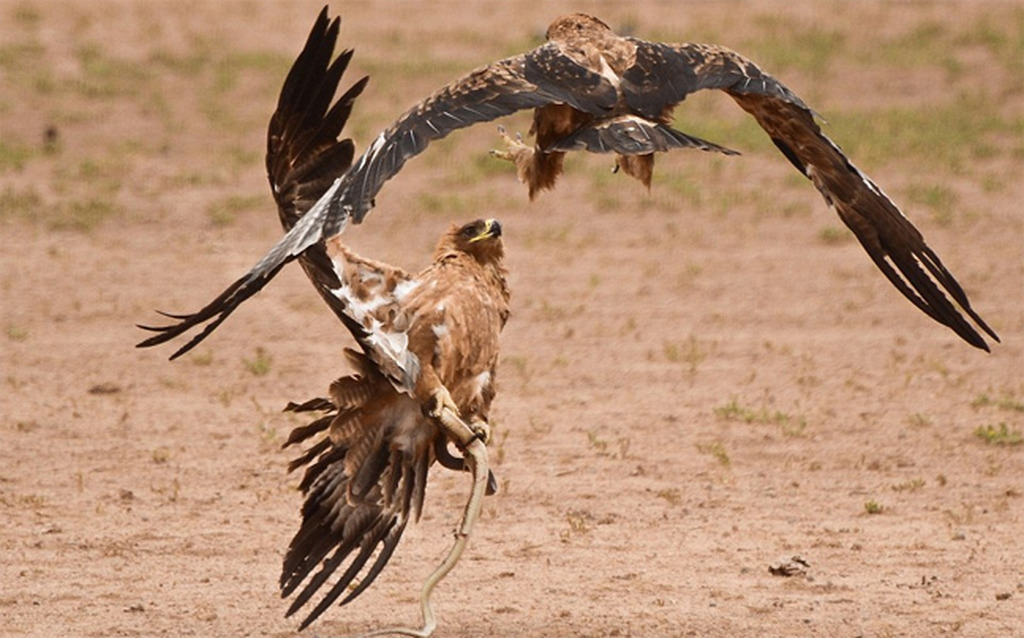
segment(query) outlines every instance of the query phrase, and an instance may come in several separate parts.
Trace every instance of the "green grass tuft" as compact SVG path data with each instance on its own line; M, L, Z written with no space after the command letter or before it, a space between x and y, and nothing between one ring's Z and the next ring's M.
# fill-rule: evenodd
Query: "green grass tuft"
M1002 103L988 95L964 93L944 103L927 102L915 107L902 106L864 111L843 111L830 117L831 125L826 133L840 144L859 163L867 166L910 161L959 173L967 170L971 160L1011 156L1024 152L1024 116L1008 117L1002 111Z
M28 186L22 189L16 189L11 186L6 186L0 194L0 221L28 220L34 218L39 214L43 199L34 187Z
M14 8L12 12L12 18L15 23L22 27L30 29L37 27L42 22L42 16L38 9L31 2L20 2Z
M907 191L908 202L925 206L931 210L934 222L943 227L951 226L955 218L955 210L958 205L959 196L945 184L930 184L926 185L916 184L910 186Z
M1011 429L1005 422L1001 422L996 425L990 424L978 427L975 431L975 436L990 445L1001 446L1016 446L1024 442L1024 437L1019 429Z
M663 344L663 353L665 357L669 362L685 364L690 374L695 374L699 365L708 357L708 350L694 335L690 335L686 341L678 342L668 341Z
M771 411L766 408L753 409L742 405L734 398L726 404L714 409L714 414L725 421L736 421L753 424L777 425L784 436L797 437L802 436L807 426L806 416L800 415L794 415L779 410Z
M265 197L261 195L231 195L210 203L207 207L206 213L211 223L218 227L226 227L235 224L241 213L251 211L261 211L265 206Z
M703 454L709 454L719 462L719 464L726 468L731 466L731 460L725 446L720 442L713 442L709 443L696 443L696 449Z
M15 342L23 342L28 340L30 336L30 332L26 326L20 324L8 323L4 329L4 333L9 340Z
M82 73L76 85L77 90L86 97L104 99L135 96L139 94L142 86L151 80L151 74L142 62L120 59L110 56L97 44L86 44L79 47L77 55Z
M833 225L827 225L818 232L818 238L824 243L831 245L837 245L846 243L854 238L853 234L845 226Z
M823 30L819 24L807 23L772 13L755 16L754 21L759 26L758 37L743 46L750 46L751 56L755 53L761 67L776 75L796 71L804 72L814 77L821 77L828 73L834 60L845 54L848 48L845 34L835 31Z
M116 203L110 200L97 198L88 198L80 200L67 200L57 207L56 214L51 216L48 220L48 226L54 230L64 230L80 232L90 232L109 219L122 214L122 208Z
M919 478L911 479L891 486L894 492L915 492L923 488L926 484L924 480Z
M254 358L244 360L245 365L247 370L255 376L264 376L269 373L271 369L272 359L269 353L262 347L257 347Z
M0 173L12 170L21 171L34 153L27 147L17 143L13 143L8 140L0 139Z
M1024 412L1024 401L1019 400L1007 395L998 398L994 398L985 393L983 393L970 403L973 408L989 407L990 406L1005 410L1019 412Z

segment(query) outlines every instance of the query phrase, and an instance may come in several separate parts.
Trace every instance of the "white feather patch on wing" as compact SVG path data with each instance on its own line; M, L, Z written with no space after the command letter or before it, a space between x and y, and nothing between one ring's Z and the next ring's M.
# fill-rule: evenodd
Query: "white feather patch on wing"
M394 299L398 302L402 302L408 294L418 286L419 282L413 278L399 282L395 287L393 293Z
M399 363L407 372L405 362L411 354L408 349L408 334L404 332L393 332L385 330L382 324L377 319L373 319L369 329L370 335L368 339L369 343L387 354L392 359Z
M343 279L341 285L330 292L344 303L346 314L363 326L367 333L365 343L382 356L393 362L398 369L402 371L402 379L390 379L397 391L409 392L419 375L419 360L409 349L409 338L406 330L400 330L386 324L374 313L379 309L395 302L393 295L384 288L376 289L372 295L365 299L360 299L348 281ZM410 280L409 284L414 286L416 281Z
M364 301L359 299L347 282L344 282L342 286L334 291L335 295L346 302L346 306L349 310L349 314L365 325L366 325L365 318L373 316L373 312L390 302L387 298L379 295L373 296Z

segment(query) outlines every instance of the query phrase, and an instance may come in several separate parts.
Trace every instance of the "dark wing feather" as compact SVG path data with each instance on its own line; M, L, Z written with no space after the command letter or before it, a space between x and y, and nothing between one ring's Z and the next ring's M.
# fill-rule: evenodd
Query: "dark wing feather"
M712 45L691 44L673 45L630 39L637 46L635 63L622 74L623 91L627 103L632 110L654 121L665 121L673 108L690 94L703 89L717 89L745 93L755 93L787 102L803 110L809 110L799 97L768 74L763 72L752 62L725 48Z
M526 54L502 60L476 70L444 87L412 108L381 134L343 179L339 189L332 197L323 225L323 237L330 237L340 233L350 217L359 224L373 206L373 199L386 181L395 175L409 159L424 151L430 142L440 139L459 129L524 110L555 103L566 104L580 111L602 115L610 111L616 104L616 91L608 80L566 55L557 43L548 43Z
M340 437L323 434L291 467L308 464L300 486L305 494L302 524L289 546L283 564L280 582L283 597L295 595L286 615L291 616L323 591L322 597L301 623L300 629L306 627L345 594L340 604L344 605L370 586L390 559L409 521L418 518L422 507L428 469L434 458L429 437L412 449L406 444L395 440L403 419L421 419L420 409L413 401L392 391L386 381L378 375L370 375L362 380L376 390L367 394L367 401L350 409L360 413L358 428L350 429L351 412L337 410L296 431L289 441L305 439L313 432L322 432L323 419L333 417L335 423L344 422L348 436ZM349 467L356 449L367 444L373 446L356 467Z
M921 234L886 195L848 160L839 147L822 133L811 110L791 91L743 57L727 49L708 45L672 45L638 42L637 64L622 76L628 83L627 100L633 108L652 118L661 108L674 106L692 92L701 89L725 90L740 106L754 117L792 164L813 182L826 201L853 232L876 265L896 288L927 315L950 328L971 345L989 351L986 341L958 310L963 310L984 332L997 341L998 337L972 308L965 293L937 256L925 243Z
M345 51L331 63L339 29L339 18L329 20L325 8L319 15L301 52L289 72L282 89L277 107L268 127L266 165L273 194L278 207L280 220L285 229L291 228L326 191L334 179L349 168L354 154L354 145L350 139L338 139L350 114L353 102L365 87L369 78L363 77L330 106L351 57L351 51ZM202 330L170 357L177 358L202 341L243 302L263 288L287 262L298 257L297 253L273 264L264 260L199 311L188 315L164 315L179 321L167 326L139 326L157 334L139 343L137 347L150 347L173 339L195 327L206 324ZM320 292L337 283L331 274L330 261L323 246L312 246L300 260L305 271Z
M517 111L555 103L565 103L581 109L603 113L614 104L614 89L599 75L581 66L563 53L557 45L548 43L527 54L506 59L478 69L443 88L412 108L379 136L351 170L336 179L275 246L248 272L211 303L195 314L181 316L178 324L161 327L143 327L160 333L138 345L146 347L162 343L208 321L214 321L170 358L180 356L205 338L239 305L264 287L284 265L308 251L315 252L317 244L341 233L352 218L359 224L373 205L373 199L386 181L395 175L409 159L420 153L433 141L476 123L490 121ZM342 172L312 171L317 189L327 186L325 180ZM319 290L331 282L316 280L317 275L306 268L307 273ZM303 204L312 199L312 193L299 190L298 195ZM294 218L287 210L281 209L282 220ZM310 54L307 58L320 62L323 57ZM268 159L268 166L273 179L274 169ZM363 88L360 84L353 88L356 94Z

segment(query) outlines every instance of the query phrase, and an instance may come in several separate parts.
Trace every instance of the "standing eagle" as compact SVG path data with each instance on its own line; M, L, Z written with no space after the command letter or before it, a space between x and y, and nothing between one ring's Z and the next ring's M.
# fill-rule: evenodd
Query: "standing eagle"
M422 508L428 471L435 460L450 468L461 469L464 461L446 451L449 439L465 450L477 437L486 441L498 353L498 337L509 313L500 224L494 220L479 220L460 226L453 225L436 246L432 265L416 275L355 255L337 242L332 243L332 273L339 283L329 290L347 318L360 327L351 329L363 352L346 351L355 373L332 383L329 398L288 405L291 411L327 410L327 414L292 432L286 446L318 437L289 468L307 466L299 488L306 494L301 527L288 548L281 577L282 596L297 594L286 615L294 614L324 587L328 590L299 626L305 628L344 594L343 605L365 591L387 563L409 521L418 519ZM458 540L463 544L479 508L480 489L495 487L484 466L475 468L475 487ZM426 634L430 633L434 622L429 603L430 590L457 560L463 546L457 544L450 560L429 580L422 598ZM331 585L324 584L348 560L347 568ZM482 450L472 463L487 462Z
M285 445L308 443L288 469L306 468L299 487L305 495L302 522L286 553L280 581L282 596L296 595L286 615L293 615L321 591L323 596L300 624L304 629L344 594L343 605L367 589L386 565L410 520L417 520L422 510L428 473L435 460L447 468L474 472L473 489L452 550L424 586L421 601L425 627L412 632L429 635L436 624L430 604L430 592L458 560L480 508L481 496L495 489L483 445L489 435L499 335L510 313L501 224L495 220L479 220L450 228L438 242L431 265L417 275L356 255L336 240L314 244L297 258L311 281L360 346L345 353L354 372L333 382L328 397L287 406L292 412L324 412L310 424L293 430ZM316 21L305 46L288 74L268 128L267 171L283 228L290 229L328 189L337 174L347 171L354 155L352 140L339 138L354 101L368 81L363 77L331 105L352 53L346 50L331 63L340 20L328 20L325 8ZM158 333L139 346L151 346L170 340L182 332L174 325L147 329ZM208 307L222 314L229 297L221 296ZM448 452L449 441L466 453L463 459ZM187 323L189 317L171 316Z
M931 318L948 327L973 346L989 351L988 343L961 312L994 341L999 337L972 308L966 294L919 232L877 185L850 162L839 147L823 134L811 109L792 91L744 57L722 46L702 44L667 44L616 35L603 21L583 13L558 17L547 30L547 42L532 51L483 66L458 79L416 104L380 134L350 170L341 174L311 210L248 273L229 287L216 303L181 320L178 331L211 322L185 349L202 339L239 304L263 287L283 264L302 255L320 241L339 235L351 220L359 224L372 207L376 195L410 158L424 151L431 142L472 124L493 120L523 109L534 109L534 146L528 147L506 137L510 149L497 155L515 161L520 178L528 184L531 196L554 185L567 150L615 153L621 170L649 185L656 153L682 147L733 154L730 150L671 128L673 109L690 94L703 89L723 90L756 119L786 158L813 184L859 240L871 259L898 291Z

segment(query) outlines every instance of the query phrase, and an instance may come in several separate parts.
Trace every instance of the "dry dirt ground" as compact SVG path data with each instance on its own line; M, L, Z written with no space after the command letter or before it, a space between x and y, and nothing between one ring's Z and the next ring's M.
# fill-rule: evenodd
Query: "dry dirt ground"
M502 489L489 499L463 563L438 591L442 636L1024 636L1024 348L1024 8L1013 2L795 2L592 3L341 3L343 42L357 49L351 77L374 76L349 128L360 145L431 89L478 65L534 46L551 18L572 8L595 12L620 30L651 38L722 42L758 60L828 119L828 131L906 210L1004 340L985 355L925 317L896 293L805 182L726 96L696 96L677 111L680 126L745 152L736 159L681 153L660 159L652 193L609 171L608 157L572 157L561 187L530 204L509 167L486 157L498 140L492 124L459 133L431 148L384 189L372 217L345 236L359 252L415 270L425 264L434 240L450 222L495 215L505 223L515 312L504 335L492 460ZM170 348L138 351L135 323L159 321L153 310L194 311L247 269L280 234L262 167L265 126L283 76L321 5L316 2L1 0L0 10L0 636L295 636L275 588L281 556L297 524L300 499L280 444L297 420L279 411L287 401L316 397L343 371L340 352L350 341L295 267L288 269L193 353L169 364ZM469 483L463 475L433 476L424 519L409 531L383 577L350 607L331 610L309 633L336 637L394 622L416 623L418 585L448 546ZM773 576L768 567L797 554L810 565L805 575Z

